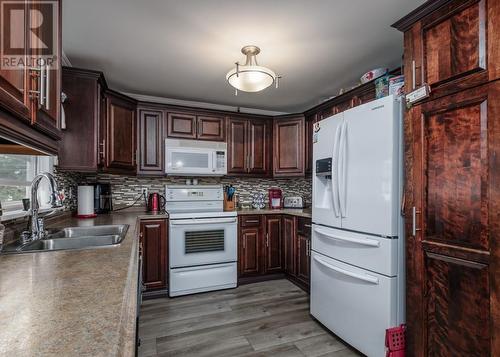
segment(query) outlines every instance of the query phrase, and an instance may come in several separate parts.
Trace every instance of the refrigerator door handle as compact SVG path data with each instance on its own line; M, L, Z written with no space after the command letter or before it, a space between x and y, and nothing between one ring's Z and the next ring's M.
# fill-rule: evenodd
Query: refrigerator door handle
M363 275L340 268L329 264L316 256L314 256L314 260L320 264L336 272L359 280L378 285L380 280L376 277L369 275Z
M316 228L313 230L317 233L329 238L342 241L353 243L366 246L374 247L378 247L380 246L380 242L376 240L372 239L359 239L350 237L346 237L338 235L339 234L332 235L325 231L320 228Z
M334 145L332 155L332 170L331 174L332 178L332 196L334 213L336 217L339 217L340 213L339 200L338 195L339 197L338 184L338 173L339 165L338 167L339 140L340 142L342 123L337 128L335 134L334 141Z
M347 136L348 124L345 120L342 127L341 135L339 151L339 160L341 157L340 170L338 170L339 192L340 210L342 218L347 217L346 206L346 190L347 168Z

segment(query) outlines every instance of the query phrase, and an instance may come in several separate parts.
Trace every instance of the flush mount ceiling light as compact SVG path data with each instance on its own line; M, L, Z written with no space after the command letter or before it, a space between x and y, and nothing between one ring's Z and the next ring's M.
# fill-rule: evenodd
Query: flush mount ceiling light
M278 88L280 76L275 74L271 69L258 65L256 57L260 52L260 48L252 45L243 47L241 51L246 57L246 62L243 66L236 62L236 67L229 71L226 76L228 83L236 89L235 94L236 96L239 90L247 92L258 92L263 90L275 83L277 89Z

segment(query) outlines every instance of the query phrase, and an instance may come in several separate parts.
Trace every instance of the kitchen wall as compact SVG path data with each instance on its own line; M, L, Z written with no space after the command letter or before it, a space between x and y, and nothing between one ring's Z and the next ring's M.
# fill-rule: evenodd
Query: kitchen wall
M77 185L82 184L91 184L97 182L111 183L113 192L113 202L115 206L130 204L138 198L142 191L143 187L147 187L150 192L157 192L164 193L164 186L168 184L184 184L186 178L180 177L140 177L105 174L85 174L70 172L59 172L54 168L54 174L57 180L59 189L64 193L64 212L77 211ZM267 196L267 190L271 187L278 187L282 189L285 196L300 195L304 197L307 206L310 206L312 193L311 178L268 179L264 178L231 178L225 177L223 178L199 178L199 184L212 184L233 185L242 202L251 202L251 195L256 192L262 192ZM7 227L5 243L19 236L20 232L26 229L27 216L4 222ZM55 220L61 215L54 215Z
M304 197L307 205L311 204L311 195L312 187L310 178L295 178L283 179L261 178L227 177L221 178L207 177L205 178L198 178L200 184L218 184L227 185L231 184L236 188L236 192L239 196L241 202L251 202L251 195L256 192L262 192L267 196L267 190L271 187L278 187L282 189L285 196L294 196L299 195ZM95 174L82 177L81 183L93 183L98 182L111 183L113 194L113 201L114 205L129 204L135 201L142 192L143 187L147 187L149 192L158 192L164 195L164 186L171 184L185 184L186 177L143 177L127 176L107 174Z

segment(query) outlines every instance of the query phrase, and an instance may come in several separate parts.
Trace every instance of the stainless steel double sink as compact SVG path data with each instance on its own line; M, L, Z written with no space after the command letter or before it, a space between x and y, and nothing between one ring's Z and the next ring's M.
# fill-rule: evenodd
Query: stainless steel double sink
M121 243L125 237L130 225L103 225L101 226L77 227L70 227L53 230L49 230L44 239L36 240L24 245L18 246L13 249L6 250L6 253L11 252L16 252L20 253L25 252L33 252L76 249L84 249L101 247L117 245Z

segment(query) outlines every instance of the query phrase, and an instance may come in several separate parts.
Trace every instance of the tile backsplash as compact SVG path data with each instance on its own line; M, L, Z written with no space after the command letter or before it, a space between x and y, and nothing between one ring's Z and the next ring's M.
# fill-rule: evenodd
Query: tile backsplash
M284 179L237 177L198 177L199 184L205 185L210 184L233 185L236 189L236 193L239 197L241 202L251 202L251 194L258 192L262 192L267 196L267 190L271 187L279 187L283 192L284 196L303 196L307 206L311 204L311 193L312 189L311 178L290 178ZM107 174L92 174L83 176L81 178L80 184L89 184L97 182L111 183L112 187L113 199L114 205L129 204L135 201L140 195L143 188L147 188L149 192L158 192L164 195L164 186L171 184L185 184L186 177L141 177Z
M54 171L54 175L57 181L58 185L58 189L63 193L64 197L64 202L65 211L69 211L76 210L77 206L77 186L83 182L84 182L85 178L83 174L76 172L70 172L58 171L55 167Z

